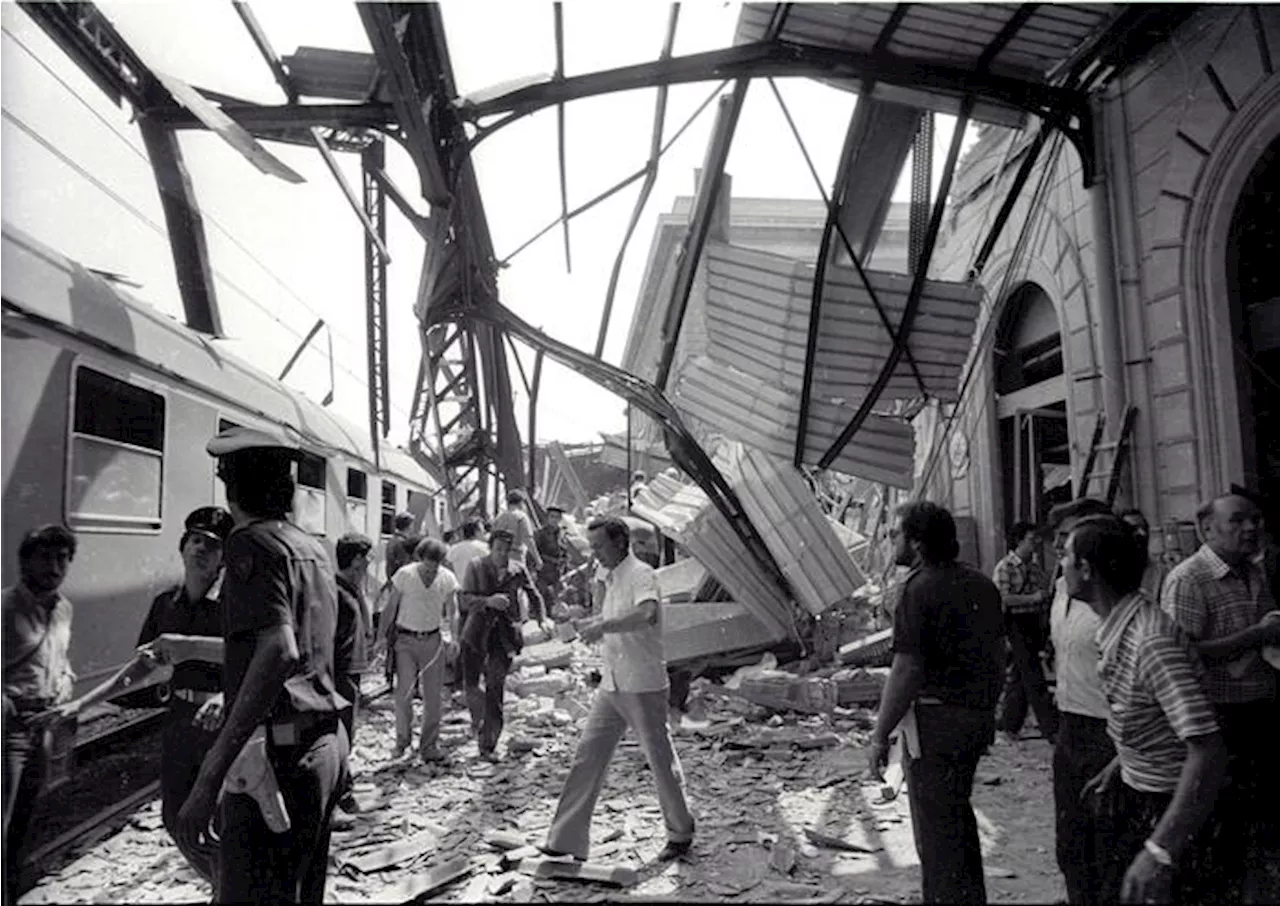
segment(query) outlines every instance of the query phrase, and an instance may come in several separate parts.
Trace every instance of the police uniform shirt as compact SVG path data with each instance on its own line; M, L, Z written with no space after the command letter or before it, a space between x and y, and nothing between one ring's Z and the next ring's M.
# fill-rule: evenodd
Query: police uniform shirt
M164 633L219 638L223 637L221 602L214 595L207 595L197 602L190 602L185 585L179 584L163 592L154 599L138 638L138 646L145 645ZM199 661L187 661L175 665L171 684L174 689L186 689L205 692L216 692L222 689L222 667L218 664Z
M338 712L348 705L334 689L334 649L338 609L335 573L327 553L318 540L286 520L261 519L236 528L227 539L225 551L226 570L222 592L224 623L226 632L224 681L228 704L234 701L252 658L257 633L278 626L292 626L300 660L270 712L271 719L282 719L299 712Z

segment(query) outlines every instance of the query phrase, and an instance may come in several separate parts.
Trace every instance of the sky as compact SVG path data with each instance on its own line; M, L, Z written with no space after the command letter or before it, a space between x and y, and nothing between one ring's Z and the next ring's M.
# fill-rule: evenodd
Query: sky
M319 317L327 324L285 380L319 401L330 391L329 341L334 361L333 410L359 427L367 424L363 229L316 150L272 143L264 146L307 180L296 186L262 173L213 134L193 130L181 133L181 147L204 218L226 338L217 343L268 373L277 374ZM118 109L13 2L0 4L0 94L3 98L0 186L4 220L87 266L117 272L144 286L133 294L180 321L182 308L155 183L127 104ZM530 323L579 348L593 350L609 278L639 191L639 181L571 222L572 273L566 272L563 235L559 226L513 258L498 276L502 302ZM99 6L149 67L196 85L261 103L280 104L284 98L230 3L191 0L182 3L102 2ZM474 160L496 254L503 259L560 214L555 108L516 121L479 144ZM551 3L446 0L443 13L458 91L462 96L555 67ZM569 208L582 204L641 167L648 153L656 92L655 88L571 102L565 107ZM822 197L767 83L752 84L726 165L735 196L816 199ZM564 3L565 67L567 76L655 59L662 46L670 7L650 2L601 3ZM619 362L657 217L694 189L714 118L712 103L662 158L657 183L626 253L604 359ZM413 309L424 249L415 232L393 207L388 213L390 357L393 443L404 444L421 351ZM538 410L538 441L586 442L625 428L625 402L549 360L544 367ZM256 2L251 7L279 55L304 45L369 52L369 45L353 3ZM829 189L855 97L802 78L776 82L823 182ZM679 55L731 45L740 6L704 0L682 4L674 51ZM711 93L716 82L671 87L664 133L669 138ZM425 215L416 175L405 151L389 143L387 172ZM357 156L338 154L339 165L358 194L361 175ZM940 168L953 121L939 117L934 165ZM515 369L518 424L525 426L527 401ZM526 372L533 353L520 346ZM909 197L903 180L897 198Z

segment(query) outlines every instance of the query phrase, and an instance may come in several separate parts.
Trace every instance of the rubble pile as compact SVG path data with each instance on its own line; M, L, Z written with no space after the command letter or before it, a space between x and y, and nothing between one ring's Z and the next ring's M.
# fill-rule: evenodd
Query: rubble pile
M700 678L692 683L686 713L673 713L672 726L698 828L690 859L673 863L655 862L666 839L657 798L642 752L629 736L620 745L596 811L588 865L550 864L529 846L543 842L588 708L599 657L582 643L557 639L528 645L509 678L501 763L480 760L460 694L446 708L441 743L453 764L428 767L411 754L392 762L393 716L389 695L375 699L362 710L351 761L359 813L339 823L333 834L328 898L339 903L407 902L420 898L449 902L712 900L812 903L897 902L916 897L918 878L905 797L881 803L878 786L864 781L862 747L874 723L867 707L840 705L846 690L880 674L860 668L830 666L800 675L764 661L719 684ZM127 827L44 879L22 902L189 902L207 900L210 890L186 865L161 827L158 801L137 812Z

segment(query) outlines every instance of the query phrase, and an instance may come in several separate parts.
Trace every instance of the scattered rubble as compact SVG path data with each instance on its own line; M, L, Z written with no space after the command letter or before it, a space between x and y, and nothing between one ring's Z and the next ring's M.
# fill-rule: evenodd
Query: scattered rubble
M392 762L393 714L389 696L374 699L362 711L351 759L358 813L333 835L328 897L339 903L473 902L726 900L801 903L904 902L918 900L918 872L905 796L882 804L876 784L863 782L864 747L874 714L862 704L842 704L856 687L860 703L876 699L886 671L862 667L781 665L768 656L720 684L701 677L692 682L686 710L671 721L699 831L692 852L674 864L655 861L665 839L656 793L637 743L628 736L620 745L595 814L589 863L548 859L534 847L544 841L592 692L588 678L599 659L584 644L557 639L528 644L510 678L501 763L480 760L460 694L447 707L440 742L454 762L448 767L422 764L412 753ZM1048 750L1042 743L1002 743L983 766L983 778L1002 777L1000 785L978 784L984 851L999 850L1002 866L988 872L990 893L1043 902L1061 898L1061 883L1052 862L1052 821L1029 806L1049 798ZM84 848L23 898L23 902L193 902L209 898L208 888L183 861L160 825L158 801L138 810L124 830L96 845Z

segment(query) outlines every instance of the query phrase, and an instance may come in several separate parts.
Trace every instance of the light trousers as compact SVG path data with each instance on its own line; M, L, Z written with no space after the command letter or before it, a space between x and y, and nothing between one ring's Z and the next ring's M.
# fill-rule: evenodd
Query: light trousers
M415 687L420 689L423 705L420 744L421 753L433 755L437 750L441 722L444 664L441 633L437 632L427 636L413 636L401 633L397 638L395 648L396 663L395 708L396 742L397 750L409 747L412 741L413 696Z
M589 849L590 827L595 805L602 789L614 750L628 728L635 734L657 784L658 797L669 842L687 842L693 838L694 821L685 797L682 770L669 733L667 691L632 693L597 690L546 840L548 848L586 859Z

